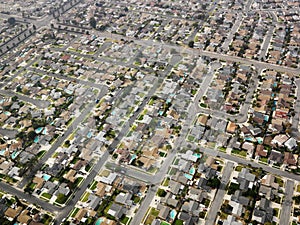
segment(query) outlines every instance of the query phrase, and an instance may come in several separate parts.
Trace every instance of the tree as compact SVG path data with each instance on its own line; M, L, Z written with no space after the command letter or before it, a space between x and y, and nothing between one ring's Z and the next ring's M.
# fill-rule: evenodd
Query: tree
M14 24L15 26L16 21L14 17L10 17L8 20L8 23L13 26Z
M92 28L96 28L97 23L95 18L93 17L91 17L89 21L90 25Z
M194 47L194 41L190 41L188 44L189 47L192 48Z

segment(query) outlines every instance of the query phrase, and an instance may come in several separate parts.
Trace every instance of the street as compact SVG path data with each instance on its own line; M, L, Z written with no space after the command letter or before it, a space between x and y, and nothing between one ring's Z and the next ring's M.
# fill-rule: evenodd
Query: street
M220 186L218 189L214 199L212 200L210 208L207 215L205 219L205 225L210 225L214 224L217 217L217 215L220 210L224 197L226 193L226 186L228 183L231 176L231 174L234 168L234 163L230 162L228 162L223 170L223 173Z
M282 204L282 208L281 209L279 225L286 225L290 223L292 206L293 205L293 201L292 199L294 191L294 186L295 184L293 180L287 180L285 188L285 198Z

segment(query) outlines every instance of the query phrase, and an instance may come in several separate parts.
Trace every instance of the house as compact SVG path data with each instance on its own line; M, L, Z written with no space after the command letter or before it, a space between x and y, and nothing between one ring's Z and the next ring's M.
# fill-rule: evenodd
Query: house
M186 225L193 225L198 224L199 216L193 216L186 212L180 212L178 216L179 219L185 222L183 223Z
M243 225L243 223L239 221L236 221L236 217L231 215L228 215L227 219L223 222L223 225Z
M82 220L86 215L88 211L86 210L88 209L82 208L76 213L76 215L74 217L75 221L81 222Z
M226 132L233 134L234 134L237 128L237 125L234 123L230 121L229 120L226 130Z
M287 140L284 144L284 146L286 146L289 150L293 150L297 148L298 146L297 141L293 138L291 138Z
M181 210L187 212L191 214L196 215L198 214L199 216L199 212L197 211L199 207L199 203L195 201L191 200L189 201L185 201L181 208Z
M10 221L14 220L21 212L22 211L22 207L19 206L15 208L11 208L11 207L6 210L4 214L7 218L8 217Z
M252 144L254 143L244 142L242 145L242 149L247 151L247 154L252 155L255 148L256 147Z
M17 221L22 224L28 224L31 219L32 218L28 215L29 211L27 210L23 210L25 211L22 211L20 215L17 217Z
M212 156L208 156L208 157L205 162L205 166L209 166L208 167L212 166L215 162L215 158Z
M231 200L241 204L245 206L248 206L250 200L248 200L250 199L244 196L242 196L242 191L240 190L236 190L234 194L234 195L231 196ZM247 188L248 190L248 187Z
M126 205L131 206L132 204L132 199L131 201L132 195L133 194L127 193L122 192L120 193L116 196L115 202L119 203L123 205Z
M93 194L90 194L88 197L87 204L88 202L88 207L93 210L97 209L96 208L99 204L101 200L102 199L97 196Z
M199 180L198 185L197 185L199 189L202 189L208 192L210 192L211 191L211 187L210 187L207 185L208 181L207 179L201 177Z
M274 150L272 150L269 157L270 162L280 164L283 162L283 156L281 152Z
M123 208L124 207L116 203L113 203L107 213L112 216L116 218L116 219L120 219L123 215L125 213L125 209Z
M264 211L260 209L255 208L254 211L252 219L257 221L258 222L263 224L267 222L271 222L272 221L273 213L269 212ZM273 210L271 211L273 212Z
M278 134L280 135L276 135L271 142L272 145L275 146L279 146L279 147L283 146L284 143L289 139L287 135L283 134Z
M266 157L268 152L265 148L264 150L264 145L260 144L258 144L256 148L256 150L255 155L258 156L262 157Z
M169 187L171 192L176 195L179 193L181 186L181 184L175 181L171 180L170 179L168 186Z
M103 197L104 196L106 191L105 192L106 186L106 185L100 182L98 182L97 185L97 190L95 194L100 197Z
M188 198L189 198L195 201L202 202L203 198L207 195L206 194L203 190L197 189L199 188L190 187L189 191L188 192Z
M174 208L176 208L178 206L179 200L178 200L174 198L167 198L166 204Z
M171 209L170 207L159 204L157 208L158 208L159 212L158 217L159 218L163 220L167 220L168 216L169 218L169 214L171 210Z
M297 164L297 161L294 156L291 152L284 152L284 156L283 163L287 165L294 166L298 165Z

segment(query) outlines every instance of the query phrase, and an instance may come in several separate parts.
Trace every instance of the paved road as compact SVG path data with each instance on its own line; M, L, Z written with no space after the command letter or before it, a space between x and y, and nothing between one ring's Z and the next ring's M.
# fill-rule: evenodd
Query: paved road
M93 82L83 80L73 77L68 76L64 76L60 74L50 73L51 72L46 72L47 74L47 76L55 77L56 78L70 81L78 83L84 85L96 88L101 90L101 89L105 87L103 84L101 84ZM29 70L39 73L43 74L45 71L39 69L33 68L29 68Z
M218 110L214 110L197 106L198 113L207 113L214 116L214 117L224 119L229 117L231 121L235 121L238 123L243 123L247 121L248 119L248 112L250 108L252 101L253 97L252 97L256 89L257 89L258 81L257 77L262 73L262 68L258 68L257 73L253 73L253 78L252 76L253 83L249 84L249 88L248 88L246 97L244 103L241 107L238 115L231 115L223 111Z
M95 165L92 170L88 176L83 182L77 192L73 194L72 198L67 204L67 206L63 207L56 218L56 224L60 224L64 218L66 218L69 214L74 208L76 204L80 199L83 194L91 183L104 165L108 159L110 154L108 153L110 152L106 151L104 153Z
M294 189L294 185L295 185L294 181L290 180L287 180L285 188L285 198L282 205L282 209L281 209L279 225L286 225L290 223L292 206L293 202L292 197L293 197Z
M0 94L3 94L11 97L16 96L21 100L27 102L31 103L32 104L41 109L43 108L47 108L50 104L50 102L45 100L33 99L27 96L19 94L19 93L7 90L0 90Z
M299 125L300 119L299 121L300 111L300 79L297 79L295 82L297 89L297 99L294 106L295 114L295 115L292 120L292 130L291 134L294 138L298 140L300 139Z
M20 188L24 188L25 186L36 173L43 165L53 154L56 150L68 137L78 126L86 117L92 110L95 106L95 102L94 101L90 103L87 106L68 128L64 135L59 137L43 157L43 158L39 160L38 164L29 172L28 176L25 176L18 186ZM107 92L107 91L104 87L99 94L98 97L100 100Z
M238 14L237 18L233 26L230 31L229 35L228 36L224 42L222 46L223 51L227 51L229 49L229 45L232 41L233 37L237 31L241 24L243 20L242 19L242 13Z
M230 162L228 162L225 167L223 173L220 186L216 193L215 197L212 201L210 209L205 219L205 225L210 225L214 224L217 217L217 215L221 207L226 191L226 186L228 183L231 176L231 174L234 168L234 163Z
M194 111L189 109L195 109L195 108L199 101L195 101L190 104L188 112L190 112L189 113L182 127L181 134L175 141L174 146L175 149L172 149L168 154L159 170L157 174L153 176L152 177L149 181L153 184L159 185L165 177L167 173L169 168L173 161L176 155L177 151L174 150L180 150L178 149L185 144L185 134L187 133L188 129L192 124L196 115ZM150 202L150 197L151 199L155 196L152 194L144 200L146 200L146 203L141 205L132 222L132 224L141 224L142 222L143 216L147 212ZM196 99L201 99L205 93L206 90L208 86L208 83L210 83L212 78L208 76L207 77L206 82L202 82L201 87L198 89L200 90L197 94L195 98ZM213 64L214 66L210 67L211 71L214 70L215 65L217 64ZM154 188L156 193L158 188L156 185Z
M121 40L121 39L130 41L134 41L137 44L144 46L162 46L162 43L165 49L174 49L179 52L184 53L190 54L194 55L205 56L212 58L215 58L220 60L237 62L240 63L248 65L253 65L259 68L269 69L273 69L282 72L288 73L299 74L299 69L264 62L261 62L253 59L243 58L236 56L232 56L224 54L196 49L188 48L174 44L170 44L164 43L158 41L147 39L149 40L139 40L135 38L122 36L123 35L114 34L107 32L94 32L98 35L103 37L112 38L117 40Z
M59 207L53 205L40 199L26 193L25 193L21 190L16 189L16 188L11 186L11 185L1 182L0 183L0 189L12 195L13 195L17 196L20 200L23 199L25 199L28 203L35 204L40 206L45 210L49 211L56 214L60 209L59 208Z
M279 175L280 176L285 177L292 180L299 181L300 181L300 176L295 174L275 168L268 165L256 163L257 162L247 160L244 158L239 157L234 155L230 155L223 152L218 151L214 149L203 147L200 146L200 151L201 151L206 154L211 155L215 157L219 157L235 162L239 164L246 165L250 165L255 168L261 168L267 172L273 174ZM199 147L198 145L189 143L190 144L195 148Z

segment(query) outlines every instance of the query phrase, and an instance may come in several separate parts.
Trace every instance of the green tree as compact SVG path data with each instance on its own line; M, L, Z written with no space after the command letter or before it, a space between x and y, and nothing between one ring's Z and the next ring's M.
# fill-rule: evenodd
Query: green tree
M192 48L194 47L194 41L190 41L188 44L189 47Z
M95 18L93 17L91 17L89 21L90 25L92 28L96 28L97 23Z

